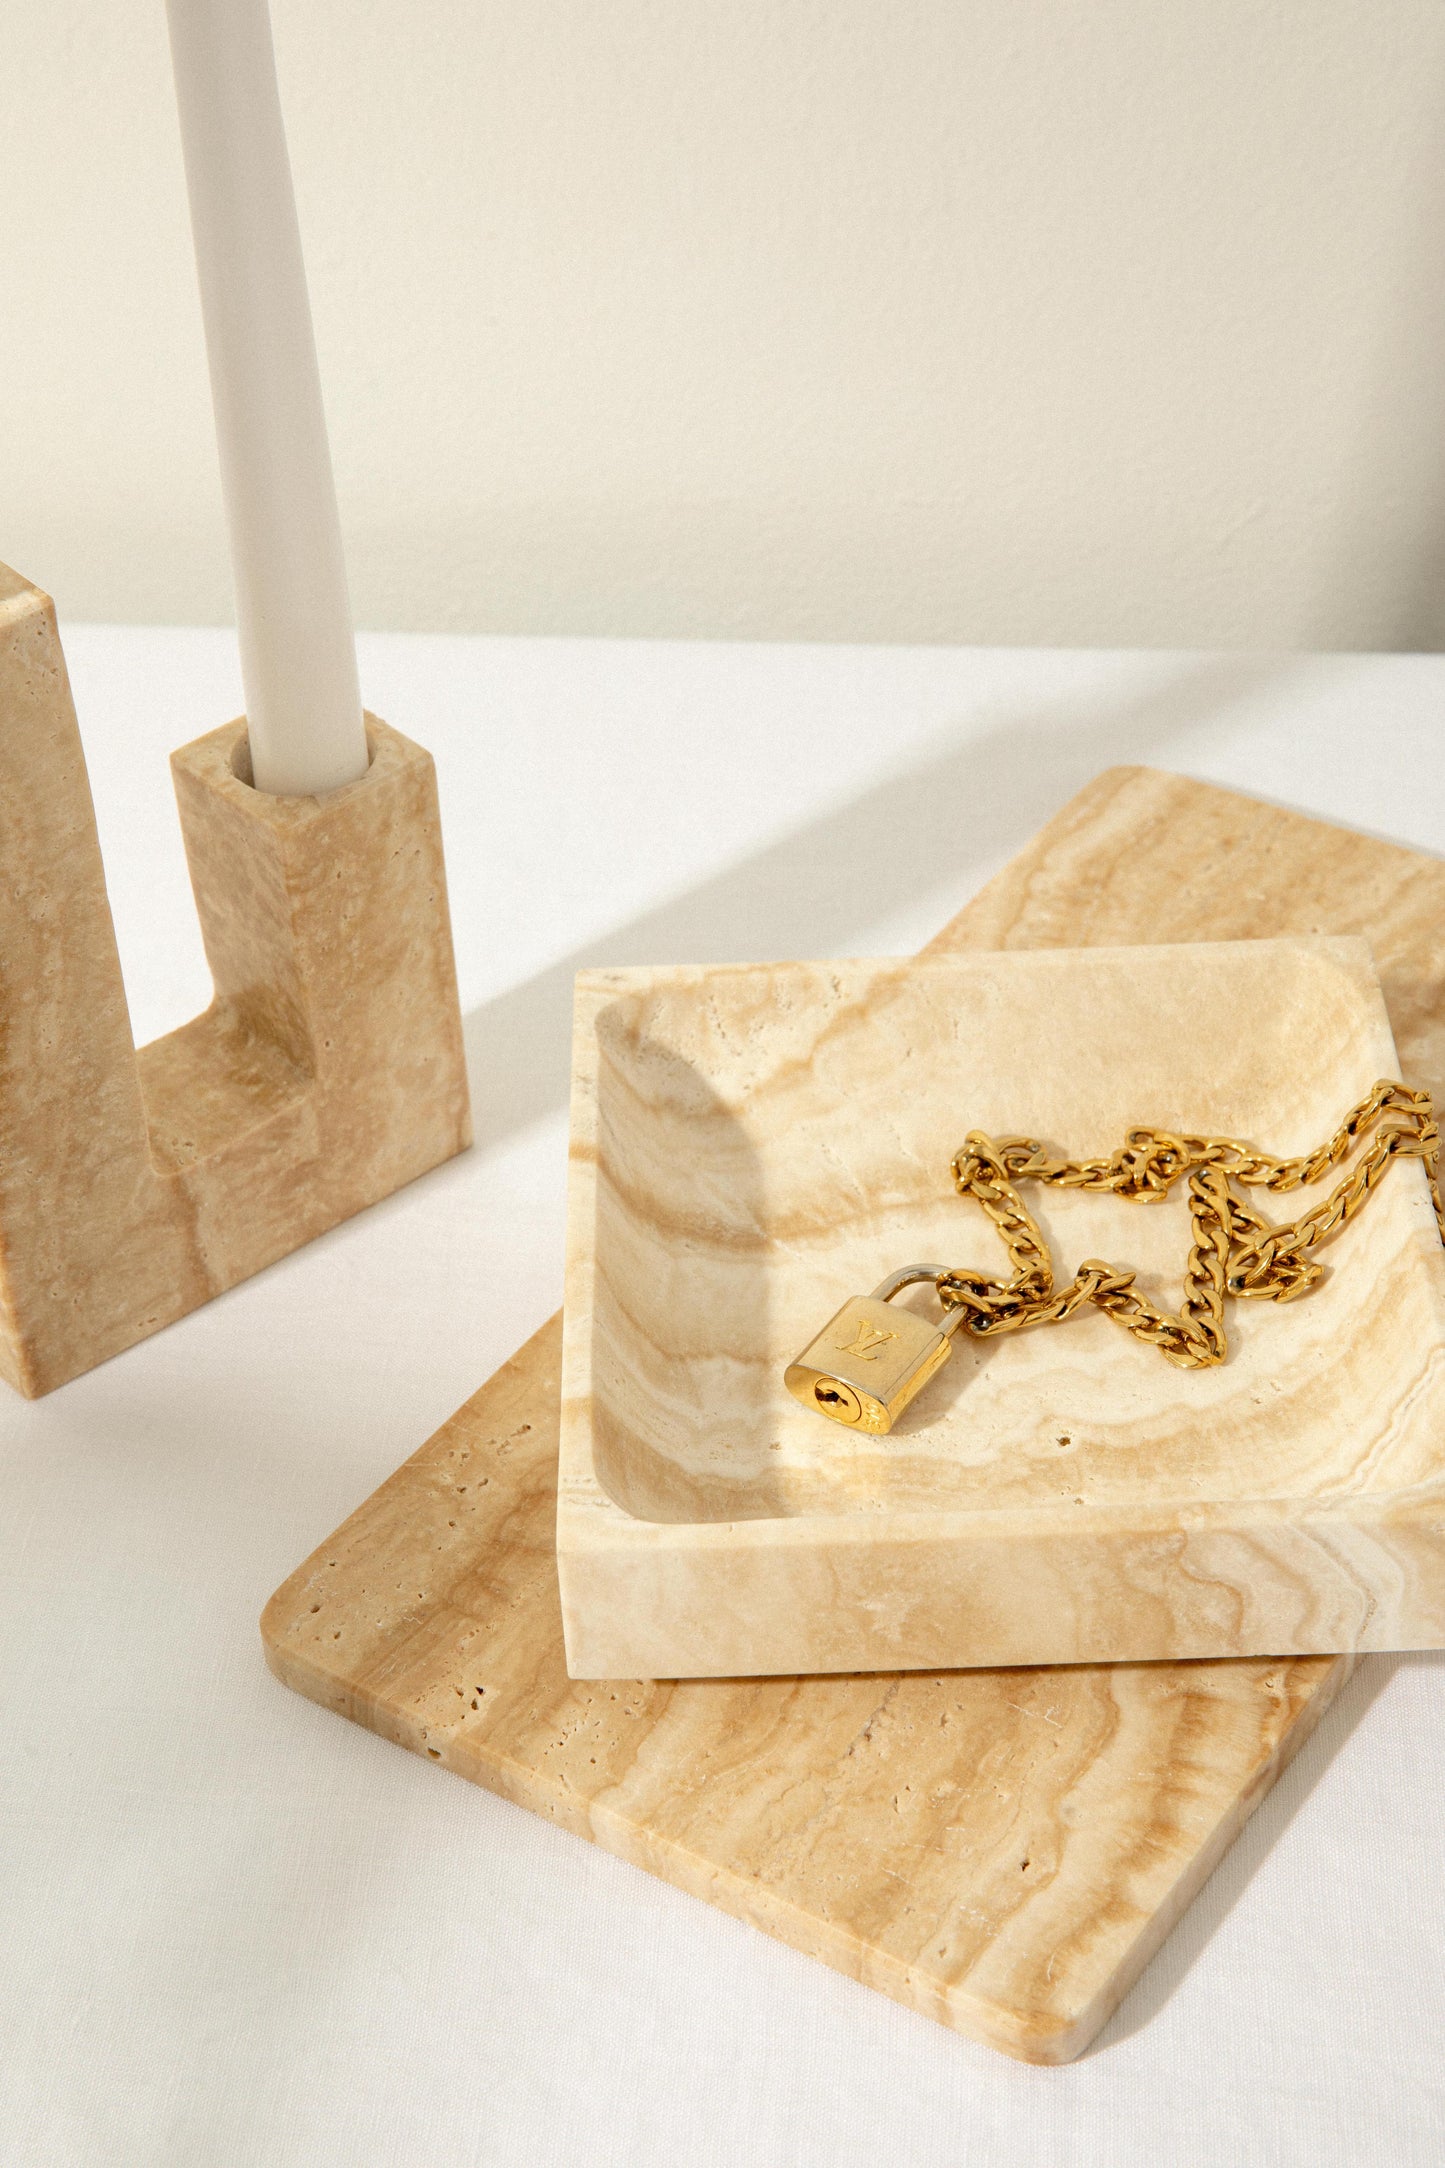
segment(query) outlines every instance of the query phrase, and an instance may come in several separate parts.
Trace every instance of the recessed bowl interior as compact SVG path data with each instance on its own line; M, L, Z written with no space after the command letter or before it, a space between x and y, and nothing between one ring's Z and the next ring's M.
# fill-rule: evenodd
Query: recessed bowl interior
M1133 1124L1240 1136L1281 1156L1313 1148L1397 1057L1367 952L1360 942L1268 942L616 974L592 995L596 1096L586 1196L570 1238L591 1251L590 1412L594 1470L616 1503L643 1520L712 1522L820 1513L1041 1508L1314 1497L1411 1486L1437 1473L1417 1436L1391 1437L1388 1379L1423 1336L1443 1335L1429 1193L1417 1161L1395 1164L1363 1213L1327 1250L1324 1284L1295 1304L1229 1303L1229 1361L1217 1370L1183 1373L1092 1308L1066 1324L982 1344L959 1334L952 1359L886 1438L860 1436L809 1412L785 1392L782 1372L849 1294L867 1293L895 1267L923 1259L1006 1272L1002 1246L977 1207L954 1195L949 1161L969 1130L1036 1136L1071 1156L1110 1152ZM1163 1206L1028 1188L1063 1279L1088 1255L1138 1267L1142 1289L1172 1310L1179 1305L1190 1227L1183 1185ZM1272 1218L1292 1219L1322 1192L1252 1196ZM928 1290L900 1298L927 1313Z

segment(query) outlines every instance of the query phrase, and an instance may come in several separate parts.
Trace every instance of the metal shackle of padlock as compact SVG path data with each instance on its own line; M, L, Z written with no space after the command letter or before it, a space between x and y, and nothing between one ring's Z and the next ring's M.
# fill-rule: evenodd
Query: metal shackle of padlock
M890 1307L893 1297L907 1286L927 1281L936 1283L948 1267L915 1264L891 1274L870 1296L851 1298L785 1372L786 1388L806 1406L846 1426L874 1434L886 1434L917 1393L946 1362L952 1350L952 1338L967 1314L962 1306L952 1308L939 1328L914 1312Z

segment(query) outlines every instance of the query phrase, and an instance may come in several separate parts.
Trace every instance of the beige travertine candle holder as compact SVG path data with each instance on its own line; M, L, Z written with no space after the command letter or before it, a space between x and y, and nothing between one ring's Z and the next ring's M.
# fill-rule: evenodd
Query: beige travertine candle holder
M51 599L0 566L0 1210L0 1374L26 1396L40 1396L157 1330L468 1146L470 1121L433 761L426 752L368 715L371 766L362 780L319 798L269 796L251 788L245 720L234 721L175 753L172 766L187 854L215 995L204 1015L138 1051L133 1042L82 749Z

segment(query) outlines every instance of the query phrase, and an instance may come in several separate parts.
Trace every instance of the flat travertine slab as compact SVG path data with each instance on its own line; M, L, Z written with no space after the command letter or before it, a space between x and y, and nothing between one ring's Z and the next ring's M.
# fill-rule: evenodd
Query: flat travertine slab
M1086 2049L1349 1675L1352 1657L596 1686L566 1676L554 1554L560 1322L555 1319L311 1555L270 1601L261 1625L266 1659L279 1678L320 1704L595 1843L953 2028L1030 2062L1062 2063ZM931 952L1337 932L1367 935L1376 956L1406 1079L1445 1097L1445 864L1413 852L1173 775L1113 770L1080 794L936 939Z
M1399 1162L1329 1250L1325 1283L1294 1304L1231 1303L1226 1365L1183 1373L1093 1309L1064 1325L983 1344L958 1334L953 1359L884 1438L830 1424L786 1394L782 1371L844 1300L919 1259L1006 1273L1001 1243L977 1208L954 1196L949 1161L968 1130L1032 1135L1070 1156L1107 1154L1134 1124L1241 1137L1283 1156L1311 1150L1398 1057L1367 944L1359 939L1294 939L1205 945L982 954L923 960L586 973L578 989L557 1551L569 1664L574 1677L711 1676L1343 1652L1445 1643L1445 1262L1422 1166ZM1191 1235L1184 1184L1165 1206L1029 1188L1063 1280L1086 1255L1139 1267L1142 1290L1176 1310ZM1330 1184L1259 1204L1281 1220L1307 1209Z
M553 1550L561 1321L553 1319L274 1595L261 1622L267 1659L279 1678L314 1700L592 1841L946 2025L1030 2062L1065 2062L1086 2047L1349 1674L1353 1658L721 1681L579 1683L566 1677Z

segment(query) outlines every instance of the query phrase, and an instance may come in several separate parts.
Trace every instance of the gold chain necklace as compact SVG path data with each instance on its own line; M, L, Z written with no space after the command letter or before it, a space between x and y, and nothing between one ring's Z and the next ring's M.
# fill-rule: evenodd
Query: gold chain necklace
M1225 1296L1283 1302L1305 1294L1320 1281L1325 1268L1308 1254L1354 1217L1393 1158L1404 1155L1423 1159L1443 1239L1445 1230L1438 1176L1438 1134L1429 1093L1383 1079L1351 1110L1328 1142L1310 1155L1276 1160L1235 1139L1134 1128L1110 1158L1056 1159L1032 1138L993 1139L973 1131L952 1161L955 1188L981 1206L1003 1239L1014 1273L1007 1281L966 1269L914 1265L892 1275L869 1297L851 1299L784 1375L790 1392L831 1419L871 1432L884 1432L943 1363L960 1326L980 1339L1062 1321L1090 1301L1181 1368L1217 1366L1227 1355ZM1087 1259L1066 1288L1057 1288L1049 1247L1016 1186L1029 1181L1152 1202L1163 1200L1181 1178L1189 1183L1192 1239L1180 1312L1165 1314L1136 1289L1134 1271ZM1270 1223L1234 1186L1284 1193L1320 1180L1367 1138L1365 1153L1322 1202L1287 1225ZM948 1314L941 1329L913 1312L888 1307L902 1286L931 1279Z

